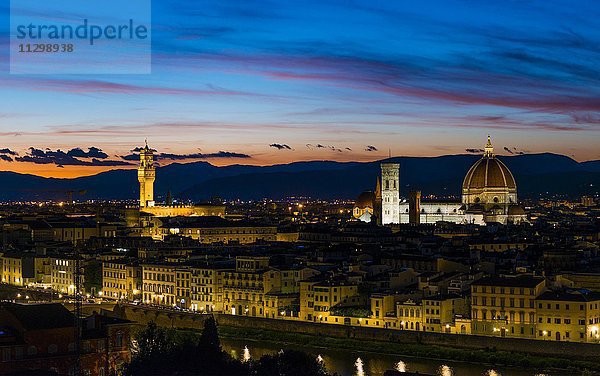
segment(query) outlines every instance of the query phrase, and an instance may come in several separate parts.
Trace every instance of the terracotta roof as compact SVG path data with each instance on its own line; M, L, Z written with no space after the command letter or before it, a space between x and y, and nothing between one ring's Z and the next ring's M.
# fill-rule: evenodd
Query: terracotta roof
M25 304L7 303L0 306L0 308L7 311L19 321L26 330L39 330L61 328L70 327L74 327L74 317L72 313L61 304L57 303L45 304L33 304L29 305Z
M361 193L356 200L355 205L355 207L361 208L362 209L368 207L372 208L374 207L375 199L375 195L374 193L370 191L366 191L366 192Z
M507 287L517 287L532 288L537 286L544 281L544 277L525 275L513 277L485 277L480 279L476 281L471 285L476 286L484 286Z
M501 188L516 189L516 184L512 174L506 165L494 156L485 156L475 163L468 171L463 182L463 189Z

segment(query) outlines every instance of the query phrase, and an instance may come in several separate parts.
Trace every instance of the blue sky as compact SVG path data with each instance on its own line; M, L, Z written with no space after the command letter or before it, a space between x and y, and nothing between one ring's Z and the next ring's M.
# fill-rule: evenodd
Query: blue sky
M70 176L88 174L117 166L147 137L154 148L177 157L164 156L161 163L204 159L216 164L246 163L267 164L316 159L346 160L372 160L386 157L390 148L395 155L436 155L462 153L483 147L487 133L492 135L498 154L556 152L581 160L600 159L600 27L600 3L593 1L301 1L209 1L157 0L152 2L152 75L10 75L8 68L8 2L3 3L2 56L0 125L1 147L17 153L0 163L0 168L49 176ZM93 146L108 155L95 164L87 157L57 159L56 150L88 149ZM30 146L45 153L37 158L22 158L31 155Z

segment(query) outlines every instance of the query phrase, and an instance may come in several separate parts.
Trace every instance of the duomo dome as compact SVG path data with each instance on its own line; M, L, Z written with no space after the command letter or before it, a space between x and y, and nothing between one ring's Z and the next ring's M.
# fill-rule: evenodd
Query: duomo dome
M517 201L517 189L514 177L506 165L494 156L493 148L489 135L483 157L472 166L468 171L463 182L462 189L462 202L467 212L483 212L489 215L509 215L515 212Z

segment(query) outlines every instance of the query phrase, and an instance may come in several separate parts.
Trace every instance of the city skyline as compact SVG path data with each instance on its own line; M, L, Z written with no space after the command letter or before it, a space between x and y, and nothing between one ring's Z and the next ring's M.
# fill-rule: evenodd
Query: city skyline
M249 376L484 376L600 375L600 77L597 72L600 61L600 3L587 0L506 1L428 0L418 2L323 0L288 1L132 0L12 0L0 8L0 63L0 183L0 375L144 376L148 375Z
M149 75L20 75L0 74L5 107L0 114L0 150L0 169L53 177L86 176L114 168L134 168L125 157L147 137L152 147L169 156L161 164L202 160L218 165L239 164L266 165L306 160L373 161L392 155L429 156L465 153L482 148L487 134L491 134L499 154L552 152L583 161L600 159L597 148L600 101L596 73L598 31L592 25L598 8L582 0L576 8L566 1L537 4L516 2L506 9L500 1L473 5L461 1L414 4L409 8L385 3L349 7L339 2L315 3L310 6L245 3L213 4L157 1L153 9L153 73ZM72 151L68 159L59 152ZM7 51L1 57L7 66ZM0 11L7 18L7 8Z

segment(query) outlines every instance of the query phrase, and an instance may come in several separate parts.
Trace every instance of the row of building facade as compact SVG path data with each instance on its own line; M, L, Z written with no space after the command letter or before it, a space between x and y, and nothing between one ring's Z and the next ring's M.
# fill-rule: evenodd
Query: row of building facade
M564 279L561 288L556 288L556 280L550 282L544 277L529 275L497 277L468 276L463 273L418 273L408 267L389 272L386 279L374 281L365 273L358 270L341 273L326 272L319 266L274 267L269 265L269 257L238 257L234 265L228 264L197 265L175 262L129 264L123 260L103 262L103 291L105 296L147 304L201 312L211 312L277 319L297 320L328 324L378 327L399 330L408 330L581 342L598 342L600 322L600 293L578 288L567 288L569 280Z

